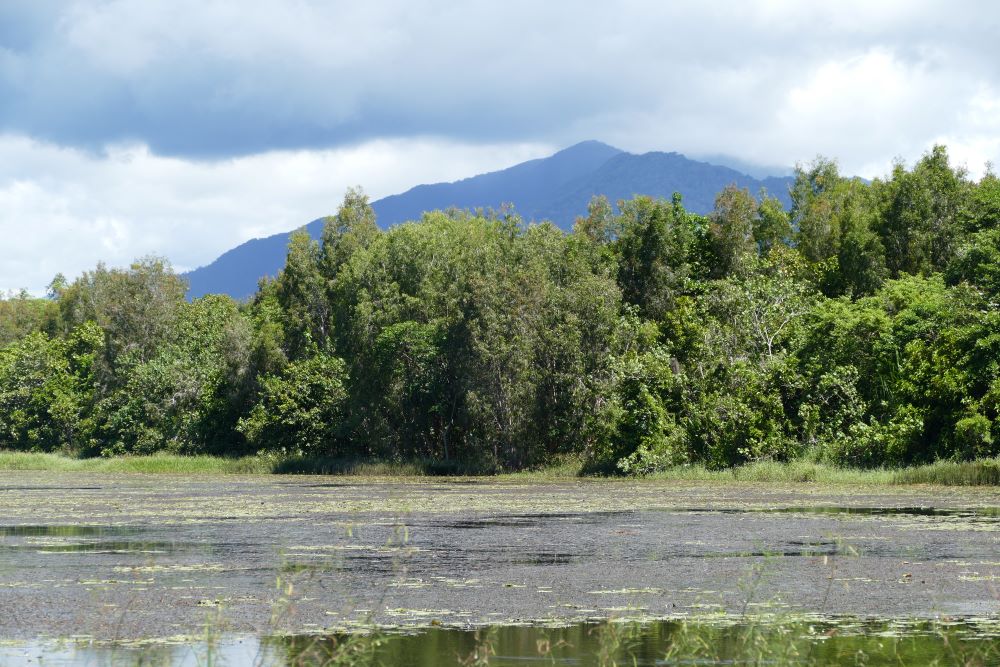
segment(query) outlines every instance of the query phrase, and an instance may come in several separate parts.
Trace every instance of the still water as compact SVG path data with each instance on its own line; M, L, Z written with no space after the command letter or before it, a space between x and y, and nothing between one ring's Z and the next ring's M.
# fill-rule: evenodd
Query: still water
M1000 665L1000 619L984 619L961 621L886 622L819 618L786 622L666 621L642 624L606 622L555 628L524 626L504 626L471 630L436 628L417 633L257 639L250 637L224 636L218 640L137 645L92 644L71 640L0 646L0 665L162 665L179 666L214 665L308 666L319 665L382 665L406 667L431 667L439 665L575 665L584 666L637 665L921 665Z

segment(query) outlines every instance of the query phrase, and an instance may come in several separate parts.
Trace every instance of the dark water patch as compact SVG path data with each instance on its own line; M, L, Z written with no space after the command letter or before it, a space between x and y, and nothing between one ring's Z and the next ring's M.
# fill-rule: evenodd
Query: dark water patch
M324 561L317 562L286 562L281 564L279 571L283 574L318 573L331 572L341 569L340 564Z
M501 527L510 528L539 527L542 523L540 520L523 517L503 517L501 518L475 519L453 521L439 524L442 527L454 529L485 529Z
M324 563L317 563L316 566L324 570L329 569L336 569L372 575L391 576L398 574L401 568L399 557L386 554L350 554L338 563L331 561Z
M833 540L788 540L770 549L739 550L729 551L706 551L691 553L676 553L673 557L704 558L708 559L717 558L755 558L786 557L793 558L797 557L812 558L828 556L849 555L855 555L851 548L843 543Z
M585 561L585 554L543 549L530 550L497 547L493 548L465 548L461 550L432 548L414 551L384 552L374 548L369 551L353 550L330 554L317 553L315 557L304 559L300 556L282 563L279 569L286 573L314 572L319 573L341 571L388 578L396 577L403 569L418 570L426 574L438 574L450 576L482 567L541 566L566 565Z
M909 516L932 517L976 518L1000 518L1000 508L995 507L973 508L938 508L925 506L903 507L837 507L815 506L802 508L780 508L774 511L778 513L837 514L872 516Z
M761 508L757 507L741 508L685 508L664 510L669 512L730 515L739 514L806 514L829 515L890 516L907 516L982 519L1000 519L1000 507L966 508L938 508L926 506L896 507L811 506L783 507Z
M575 524L594 524L601 523L610 517L634 514L629 511L607 512L531 513L501 515L449 521L440 521L433 524L438 527L460 529L486 529L499 527L506 528L541 527L557 522Z

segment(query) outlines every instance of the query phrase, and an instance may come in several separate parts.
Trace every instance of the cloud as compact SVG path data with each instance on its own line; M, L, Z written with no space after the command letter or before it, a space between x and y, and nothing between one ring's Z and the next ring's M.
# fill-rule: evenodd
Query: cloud
M1000 162L1000 5L970 0L957 9L932 0L850 0L821 4L787 0L732 2L726 0L538 2L534 0L384 0L376 2L302 0L34 0L0 3L0 227L7 252L0 254L0 287L42 287L57 270L73 275L102 259L120 265L147 251L167 255L181 268L195 267L249 237L290 229L333 209L347 185L361 184L377 197L424 182L454 179L497 168L586 139L599 139L630 151L675 150L694 155L723 154L758 164L790 165L822 154L839 159L843 171L869 177L885 174L897 156L911 162L939 141L976 176L987 161Z
M459 142L544 142L563 145L594 137L634 150L665 149L727 153L771 163L801 160L833 147L846 165L886 164L894 156L923 151L935 136L963 133L962 119L977 90L1000 83L1000 10L992 3L966 3L960 12L929 1L848 1L822 5L786 0L750 2L597 2L561 3L415 0L366 3L320 0L258 0L253 3L216 0L80 0L68 2L42 1L0 11L0 38L10 45L0 53L0 126L6 131L100 152L108 143L141 142L158 154L206 159L275 151L345 146L380 138L436 136Z
M4 252L0 254L0 292L24 287L39 294L58 271L72 277L95 266L98 261L120 266L148 253L169 257L180 271L208 263L224 251L247 239L292 230L322 215L334 212L347 188L361 183L373 199L406 189L420 180L445 181L507 166L550 153L553 146L532 144L470 145L424 140L380 140L348 148L311 151L275 151L246 157L208 162L155 155L144 145L116 145L101 156L20 137L0 136L0 235L4 240Z

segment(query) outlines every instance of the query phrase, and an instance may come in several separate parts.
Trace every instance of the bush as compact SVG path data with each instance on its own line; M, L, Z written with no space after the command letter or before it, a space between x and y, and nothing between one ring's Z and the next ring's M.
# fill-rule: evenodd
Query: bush
M955 426L954 433L955 455L967 460L992 456L998 453L995 447L991 433L992 425L988 418L980 414L973 414L958 421Z
M346 374L343 360L321 354L314 357L289 364L281 375L271 375L264 378L260 400L253 408L248 417L240 420L238 428L258 449L299 455L306 454L336 454L336 437L341 421L341 407L346 396L345 383Z
M859 421L850 427L847 432L830 444L826 457L831 462L839 465L866 468L899 466L909 462L914 454L914 447L918 445L923 434L923 418L919 411L911 406L903 406L887 424Z

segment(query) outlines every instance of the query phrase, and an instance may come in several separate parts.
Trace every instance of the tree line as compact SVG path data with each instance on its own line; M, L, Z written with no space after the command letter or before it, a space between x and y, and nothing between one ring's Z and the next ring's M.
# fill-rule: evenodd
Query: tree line
M760 460L809 459L854 466L891 466L998 455L1000 443L1000 180L990 172L976 182L950 163L945 148L937 146L910 168L898 163L888 176L870 182L842 176L834 162L822 159L797 168L788 211L776 197L731 186L719 193L707 217L686 211L681 197L612 202L597 196L569 234L548 223L527 224L511 209L434 211L415 221L380 231L364 193L351 189L317 242L301 229L290 236L286 266L245 304L217 294L187 302L185 282L161 258L143 258L125 270L100 265L71 282L57 276L44 300L23 293L0 300L0 448L104 456L160 452L236 455L258 453L429 461L495 470L526 469L567 453L582 456L591 472L640 474L695 461L716 468Z

